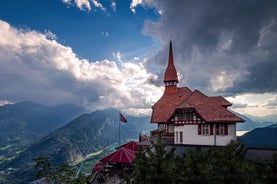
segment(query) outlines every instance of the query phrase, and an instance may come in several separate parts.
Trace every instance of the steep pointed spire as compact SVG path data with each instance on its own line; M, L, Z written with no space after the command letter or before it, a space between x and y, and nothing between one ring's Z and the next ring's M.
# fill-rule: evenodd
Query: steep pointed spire
M169 55L168 64L164 75L165 91L166 94L173 93L179 92L177 90L177 88L178 78L176 69L174 65L173 56L172 46L172 42L170 41Z
M172 46L172 42L170 40L170 44L169 53L168 65L165 72L164 79L165 84L167 82L171 82L169 81L174 82L174 81L178 82L178 79L176 69L174 65L173 56Z

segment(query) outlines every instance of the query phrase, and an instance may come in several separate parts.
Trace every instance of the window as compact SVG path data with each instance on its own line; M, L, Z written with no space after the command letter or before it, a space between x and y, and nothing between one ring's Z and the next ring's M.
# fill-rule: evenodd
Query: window
M175 114L175 121L176 123L179 119L178 114Z
M195 122L197 117L195 113L193 113L192 117L194 122Z
M219 135L224 135L224 128L223 124L219 124Z
M216 127L216 135L228 135L228 124L217 124Z
M204 136L210 135L214 135L214 125L212 124L198 124L198 135L206 135ZM218 132L218 129L217 130ZM218 133L217 134L218 136Z
M184 112L181 112L180 116L180 120L183 121L185 120L185 116Z
M208 124L204 124L203 126L202 124L202 135L209 135L210 134L209 129L210 128Z
M179 139L180 143L183 143L183 132L179 132L180 140Z
M158 124L158 129L161 130L163 129L163 124Z
M178 143L178 131L176 131L175 136L175 142Z
M187 116L187 120L191 121L192 119L192 112L190 111L188 111Z
M170 132L174 133L174 125L170 124L166 127L168 127L167 131Z

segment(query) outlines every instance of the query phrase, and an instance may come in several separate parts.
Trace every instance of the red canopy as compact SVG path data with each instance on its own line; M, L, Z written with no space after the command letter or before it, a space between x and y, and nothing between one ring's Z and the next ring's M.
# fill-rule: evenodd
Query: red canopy
M104 170L104 163L99 162L99 163L96 164L92 169L92 171L97 172L95 171L100 171Z
M100 160L102 162L107 162L124 163L132 163L134 161L135 157L135 153L134 151L127 148L122 147L120 148L114 152L109 155L105 157Z
M132 142L129 142L125 144L118 147L118 148L122 148L122 147L130 149L134 151L138 151L139 149L139 147L138 142L134 141L130 141Z

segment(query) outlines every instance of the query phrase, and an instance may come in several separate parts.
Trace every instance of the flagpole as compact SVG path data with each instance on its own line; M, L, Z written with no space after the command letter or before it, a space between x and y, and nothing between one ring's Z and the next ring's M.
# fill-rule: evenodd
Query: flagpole
M121 139L120 134L120 117L118 123L119 121L119 147L121 144L120 137Z
M119 147L121 144L121 138L120 125L121 122L126 123L127 123L127 119L125 119L125 118L119 111L119 127L118 125L119 129Z

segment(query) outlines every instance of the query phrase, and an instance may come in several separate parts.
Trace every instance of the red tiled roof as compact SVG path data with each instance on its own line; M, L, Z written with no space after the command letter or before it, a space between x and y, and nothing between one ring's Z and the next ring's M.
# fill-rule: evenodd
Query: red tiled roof
M127 148L122 147L112 153L105 157L100 160L102 162L106 162L123 163L132 163L134 161L135 157L136 156L134 151Z
M168 121L175 111L175 107L176 108L181 104L190 96L192 92L189 88L184 87L182 88L177 88L178 92L179 93L166 93L154 104L152 108L153 110L151 120L151 122L156 123L164 123Z
M194 109L199 116L206 122L243 122L243 120L231 112L227 110L226 106L230 106L230 103L222 97L209 97L197 90L193 91L193 92L189 89L185 87L181 88L178 88L178 93L174 94L164 94L158 102L152 107L153 109L151 120L152 123L167 123L170 119L174 113L176 109Z
M228 111L226 107L223 106L231 104L229 102L222 97L209 97L197 90L195 90L192 94L186 101L193 106L198 115L203 118L206 122L241 122L245 121L243 120L234 114L232 112Z
M131 141L118 147L115 149L123 148L121 147L127 148L134 151L138 151L139 149L139 147L138 142L134 141Z
M225 108L224 107L215 105L208 104L200 107L195 108L195 109L199 115L200 114L203 119L207 122L232 122L230 123L239 122L244 122L244 120L243 120Z

